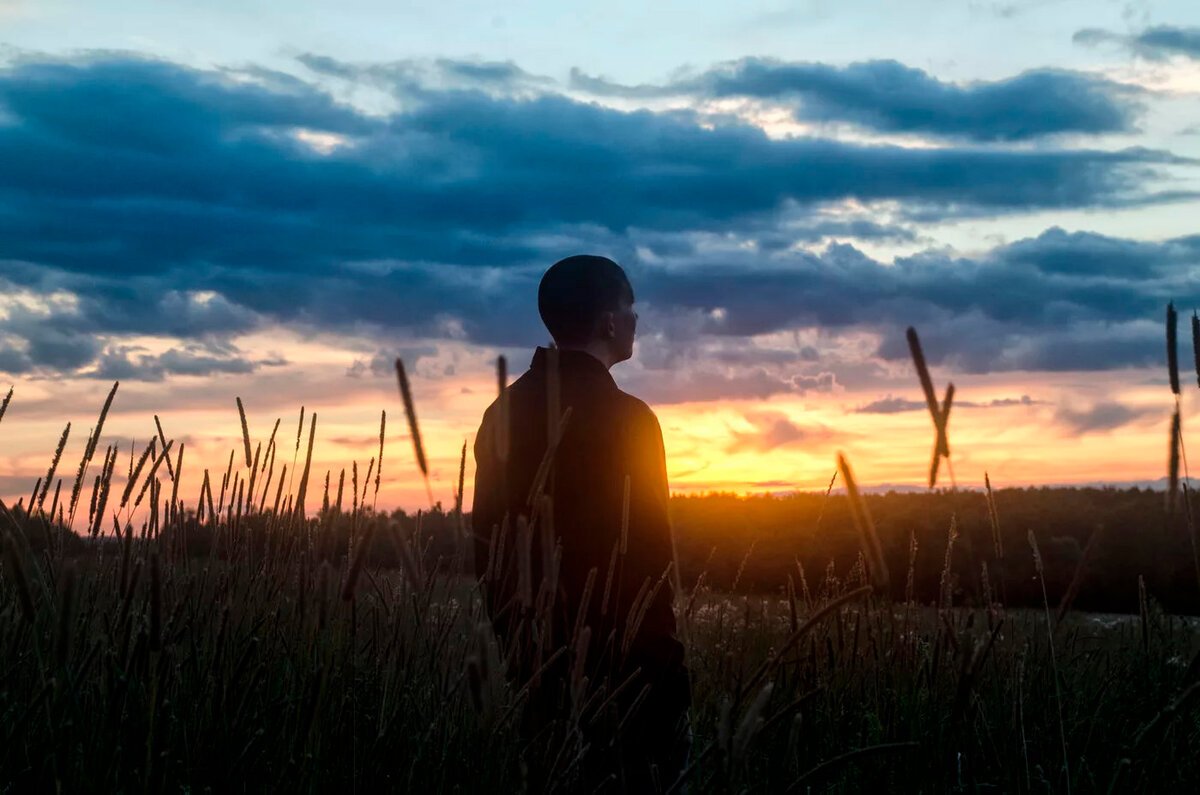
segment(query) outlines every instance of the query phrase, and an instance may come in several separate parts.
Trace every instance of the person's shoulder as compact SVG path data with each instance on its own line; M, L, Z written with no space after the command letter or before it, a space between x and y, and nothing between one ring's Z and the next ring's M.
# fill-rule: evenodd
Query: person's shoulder
M528 370L505 387L504 391L510 400L522 400L541 387L533 383ZM496 395L485 410L483 415L485 420L498 412L501 400L500 396Z
M616 390L618 396L617 400L623 417L636 424L643 425L657 429L659 424L656 414L645 401L622 390Z

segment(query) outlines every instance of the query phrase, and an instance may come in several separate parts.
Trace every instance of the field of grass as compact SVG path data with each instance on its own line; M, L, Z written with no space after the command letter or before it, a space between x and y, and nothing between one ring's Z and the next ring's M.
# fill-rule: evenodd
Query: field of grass
M222 478L206 471L201 495L190 504L175 491L185 459L162 434L128 465L128 483L115 486L116 449L99 450L107 403L73 478L57 475L59 455L25 501L0 507L3 549L0 620L0 786L6 792L518 792L528 789L532 770L563 792L579 789L586 727L612 702L611 684L571 678L572 713L529 737L521 728L535 677L496 640L466 558L472 551L461 506L416 517L374 511L383 444L364 475L326 484L319 509L307 460L299 478L275 471L276 431L254 448L243 418L243 447ZM676 612L692 678L692 752L683 775L661 782L671 792L1183 792L1200 782L1200 623L1164 610L1155 585L1125 547L1159 548L1148 533L1097 557L1095 544L1061 528L1005 528L1000 507L1019 515L1029 506L1013 496L931 492L915 502L859 495L843 461L844 494L809 495L770 504L804 542L796 554L784 553L779 528L761 526L763 544L712 551L714 516L762 517L762 499L676 500ZM1100 570L1129 588L1126 616L1075 610L1089 571ZM1190 570L1187 524L1170 512L1171 577ZM950 392L942 405L930 399L938 431L934 465L942 456ZM410 395L403 392L420 469L424 458ZM541 614L527 608L522 617L536 627ZM571 659L579 646L550 651ZM294 449L302 454L303 414Z
M569 788L580 738L569 724L535 744L520 741L521 695L498 674L499 654L468 580L437 573L389 519L365 514L314 519L303 533L275 514L243 518L225 553L185 557L169 532L83 547L53 536L45 547L41 520L6 509L5 603L0 615L2 745L0 775L10 791L399 791L426 792L521 791L523 755L557 760L559 783ZM1165 615L1148 599L1140 615L1123 618L1032 610L922 606L872 597L862 566L814 583L809 600L716 593L701 585L678 598L694 691L691 791L1103 791L1182 792L1200 778L1195 702L1200 683L1200 630L1194 621ZM356 524L359 543L395 543L410 565L399 570L354 568L354 554L321 559L316 538L325 525Z

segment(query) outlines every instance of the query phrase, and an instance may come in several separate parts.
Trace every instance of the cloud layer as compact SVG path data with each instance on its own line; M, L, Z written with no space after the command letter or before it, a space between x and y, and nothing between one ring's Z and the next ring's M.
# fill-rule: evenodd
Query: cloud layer
M1177 56L1200 60L1200 28L1162 25L1147 28L1136 34L1126 35L1095 28L1084 28L1075 33L1073 40L1078 43L1088 45L1107 43L1116 43L1143 57L1157 60Z
M316 332L374 333L514 347L544 338L530 301L542 269L560 256L582 250L611 254L625 264L659 323L644 340L664 360L711 352L720 342L814 326L875 334L884 342L866 355L885 362L908 356L894 329L921 324L931 359L972 371L1098 369L1156 363L1161 346L1153 319L1167 299L1195 293L1200 237L1148 243L1056 229L969 258L935 250L886 262L871 257L851 241L915 241L918 222L960 215L1121 206L1160 201L1152 181L1185 163L1163 151L991 145L1063 132L1096 133L1130 129L1138 98L1099 77L1043 70L992 83L958 87L891 61L845 67L748 61L706 72L688 86L712 96L801 97L796 113L875 129L941 135L952 143L934 147L904 147L817 137L774 138L744 120L689 111L623 110L574 98L515 65L444 61L354 65L306 55L311 80L260 69L205 71L121 54L96 54L72 59L17 58L0 74L0 371L155 379L173 375L248 371L278 363L278 357L238 351L235 336L276 323ZM799 352L770 362L735 352L717 368L653 380L665 401L829 390L864 364ZM329 81L386 87L396 107L371 113L344 101ZM133 349L133 336L174 340L167 352ZM895 223L871 218L870 206L900 206Z
M918 134L985 142L1029 140L1056 134L1094 134L1130 131L1140 110L1138 98L1140 90L1086 73L1049 69L1032 70L1007 79L963 85L940 81L927 73L891 60L861 62L843 66L748 58L663 85L624 86L574 70L571 76L571 87L594 95L639 98L686 95L715 99L742 98L778 103L790 109L796 121L849 123L876 132Z

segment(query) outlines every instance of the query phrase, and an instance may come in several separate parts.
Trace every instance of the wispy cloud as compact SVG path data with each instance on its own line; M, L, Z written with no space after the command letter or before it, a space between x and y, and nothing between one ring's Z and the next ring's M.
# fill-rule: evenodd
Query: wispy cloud
M732 432L733 440L727 449L729 453L746 452L764 453L780 447L808 444L824 446L838 436L837 432L823 425L800 426L782 413L774 412L760 412L746 415L744 419L753 426L753 430L747 431L736 430Z
M928 408L926 402L888 395L886 397L875 400L859 406L852 411L856 413L875 414L890 414L914 411L924 411ZM955 408L1006 408L1016 406L1025 406L1044 405L1046 401L1036 400L1027 395L1022 395L1017 398L997 398L982 402L965 400L957 400L953 403Z
M1161 59L1177 56L1200 60L1200 28L1165 25L1151 26L1135 34L1122 34L1096 28L1081 29L1074 34L1073 41L1080 44L1091 45L1113 43L1128 49L1144 57L1152 59Z
M1085 409L1074 409L1063 406L1057 411L1055 417L1056 421L1071 433L1078 434L1111 431L1151 415L1161 413L1161 411L1144 407L1135 407L1113 401L1104 401Z

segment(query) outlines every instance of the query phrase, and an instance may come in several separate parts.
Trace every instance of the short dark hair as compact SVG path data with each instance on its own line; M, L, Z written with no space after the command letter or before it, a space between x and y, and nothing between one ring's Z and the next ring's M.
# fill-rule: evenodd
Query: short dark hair
M542 277L538 292L538 307L541 319L558 345L581 345L589 342L600 314L606 311L616 311L623 297L633 302L633 289L623 269L611 259L594 255L576 255L562 259L550 267Z

